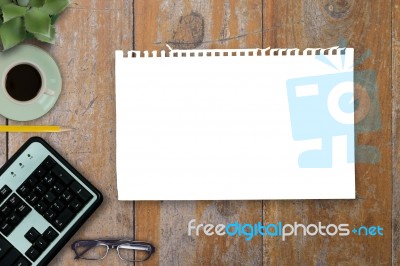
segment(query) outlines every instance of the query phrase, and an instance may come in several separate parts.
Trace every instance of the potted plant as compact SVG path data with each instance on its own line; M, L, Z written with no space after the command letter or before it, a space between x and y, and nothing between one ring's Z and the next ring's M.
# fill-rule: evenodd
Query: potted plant
M4 51L22 42L26 39L34 38L43 42L54 44L55 40L55 29L54 24L58 16L69 4L69 0L0 0L0 38Z

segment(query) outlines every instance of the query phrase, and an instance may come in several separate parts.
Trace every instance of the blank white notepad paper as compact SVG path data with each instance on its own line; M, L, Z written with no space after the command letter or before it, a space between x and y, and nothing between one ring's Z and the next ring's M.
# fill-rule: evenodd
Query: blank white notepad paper
M353 48L335 48L326 49L308 49L304 51L279 49L213 50L172 50L167 57L164 52L116 52L117 171L118 195L119 200L231 200L254 199L355 199L353 71Z

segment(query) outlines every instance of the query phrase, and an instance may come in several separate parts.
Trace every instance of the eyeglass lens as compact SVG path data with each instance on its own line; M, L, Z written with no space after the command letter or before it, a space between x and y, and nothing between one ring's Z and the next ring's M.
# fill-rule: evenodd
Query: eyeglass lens
M79 257L80 258L90 260L97 260L102 259L107 255L108 249L107 245L102 244L98 243L97 244L93 242L89 241L81 241L78 246L77 244L75 247L76 252Z

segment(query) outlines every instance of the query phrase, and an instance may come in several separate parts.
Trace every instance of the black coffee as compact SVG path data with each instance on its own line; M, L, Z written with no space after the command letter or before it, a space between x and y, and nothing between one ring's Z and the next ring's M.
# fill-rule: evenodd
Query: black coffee
M8 73L6 77L5 87L9 95L14 99L18 101L27 101L31 100L37 96L40 90L42 85L42 81L40 73L32 66L27 64L21 64L12 68Z

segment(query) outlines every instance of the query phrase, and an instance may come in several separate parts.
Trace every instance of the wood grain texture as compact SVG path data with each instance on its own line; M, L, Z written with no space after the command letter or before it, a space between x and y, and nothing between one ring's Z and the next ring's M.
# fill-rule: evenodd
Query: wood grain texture
M115 166L115 112L114 67L114 51L118 49L132 49L133 40L132 27L133 22L132 1L128 0L100 1L74 1L59 20L57 24L58 35L56 44L52 46L44 46L56 60L60 67L63 78L63 89L62 94L55 108L48 114L42 118L29 124L37 124L64 125L76 129L68 133L46 134L41 135L90 181L101 190L104 196L103 204L71 240L82 239L119 238L133 238L133 202L117 202L117 196ZM68 243L54 260L51 265L82 265L86 262L73 260L73 253ZM14 153L31 134L12 134L10 138L10 155ZM104 261L95 264L99 265L125 265L114 252Z
M393 150L393 192L392 221L392 265L400 265L400 144L400 140L398 135L400 131L400 95L399 91L400 87L400 1L398 0L393 1L392 16L392 76L393 116L392 130Z
M0 165L2 165L6 162L7 158L7 133L0 133ZM0 125L5 125L6 123L6 119L2 117L0 117Z
M129 237L153 243L157 249L150 261L139 265L375 265L400 265L400 192L399 161L400 147L397 136L400 128L399 60L400 56L400 0L363 1L359 0L290 0L286 1L266 0L115 0L106 1L73 0L69 8L61 17L57 25L58 34L56 46L41 45L53 55L60 66L64 80L62 96L53 111L41 119L26 124L58 124L77 128L73 132L58 134L42 134L56 149L104 193L105 198L102 206L71 240L107 237ZM377 97L370 96L371 106L360 100L358 109L365 109L370 117L357 123L356 174L357 200L283 201L264 201L140 202L134 203L117 201L115 169L115 107L114 84L114 49L132 50L134 41L135 50L162 50L168 44L177 49L278 47L328 47L338 45L342 39L346 39L349 47L354 47L356 60L370 49L372 55L356 65L356 79L360 79L361 89L377 92ZM255 238L247 243L243 238L187 236L187 224L194 218L197 223L228 223L238 221L242 223L274 223L280 221L284 223L349 223L349 227L379 225L384 228L384 237L360 237L352 235L347 237L289 237L285 242L278 238ZM10 134L8 145L5 134L0 134L0 163L13 154L32 134ZM68 244L53 261L51 265L92 265L92 262L74 261L72 252ZM95 265L126 265L114 254ZM4 124L6 119L0 118L0 124Z
M8 159L7 156L8 145L7 141L8 137L8 133L0 133L0 166L4 166L3 165L7 160ZM0 125L5 125L7 122L5 118L4 117L0 117Z
M337 46L341 39L346 39L349 47L354 47L356 59L369 49L373 55L355 67L355 71L372 70L377 73L377 81L380 111L374 106L370 108L371 122L360 121L356 126L357 136L356 159L360 159L360 149L364 151L365 145L375 146L380 152L380 158L368 158L378 160L377 164L356 163L356 184L357 200L287 201L264 201L264 222L309 223L335 224L348 223L351 229L361 225L379 225L384 228L384 237L358 237L351 234L349 237L306 237L302 236L292 237L285 241L272 238L264 238L264 265L391 265L391 197L392 193L391 120L391 84L390 80L391 58L391 8L390 1L336 1L332 0L316 1L307 0L299 1L284 1L264 0L264 47L326 47ZM365 86L371 86L375 81L374 76L370 75ZM382 127L374 131L374 122L382 120ZM360 101L360 108L364 108L365 102ZM372 153L368 156L376 156Z
M248 223L256 223L262 219L262 202L241 201L191 202L167 202L136 202L136 238L156 243L158 250L154 257L149 261L149 265L258 265L262 263L262 242L260 238L245 243L244 239L223 237L188 236L187 228L189 220L196 219L196 224L205 223L210 223L214 224L241 221ZM157 50L166 49L166 43L176 49L227 48L233 48L262 47L262 13L261 0L220 0L202 1L162 0L152 1L136 0L134 5L135 17L135 50Z

